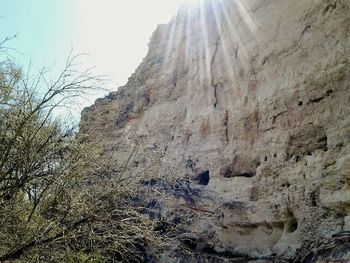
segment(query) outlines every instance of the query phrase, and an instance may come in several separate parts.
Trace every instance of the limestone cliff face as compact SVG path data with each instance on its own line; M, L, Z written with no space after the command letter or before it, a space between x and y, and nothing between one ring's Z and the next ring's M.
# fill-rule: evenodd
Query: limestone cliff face
M198 7L183 7L169 24L159 26L150 40L149 53L125 86L101 99L82 113L81 128L91 134L93 138L100 138L106 152L113 154L116 165L130 163L130 173L136 174L149 168L160 176L191 180L191 187L205 193L206 198L197 198L195 206L202 219L191 227L196 233L211 232L212 251L236 251L258 257L267 257L273 254L294 257L305 248L309 249L324 240L329 240L350 230L350 0L313 0L303 1L281 0L206 0ZM189 200L177 197L176 203L185 208ZM163 204L162 214L172 209ZM316 260L317 255L308 255Z

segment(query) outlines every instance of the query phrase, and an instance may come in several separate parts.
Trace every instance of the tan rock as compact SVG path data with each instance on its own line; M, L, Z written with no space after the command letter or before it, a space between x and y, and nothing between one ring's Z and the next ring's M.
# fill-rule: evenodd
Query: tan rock
M82 112L81 128L100 141L107 152L113 153L116 165L125 163L131 153L137 137L138 152L133 157L133 173L137 173L158 158L162 161L151 171L165 178L192 178L192 188L198 187L212 198L208 200L196 200L198 206L206 208L196 212L207 219L191 227L200 232L212 232L216 242L215 249L237 251L258 257L273 254L294 256L312 243L349 229L350 199L350 2L346 0L318 0L302 1L280 0L231 0L209 1L203 3L200 9L181 9L178 14L169 24L159 26L149 42L149 53L126 85ZM209 171L210 177L208 185L198 186L194 179L203 171Z

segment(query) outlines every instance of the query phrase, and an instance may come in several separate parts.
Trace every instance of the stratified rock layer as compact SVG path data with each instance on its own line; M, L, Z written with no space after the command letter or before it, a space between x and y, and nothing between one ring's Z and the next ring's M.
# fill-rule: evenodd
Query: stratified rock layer
M112 153L116 167L130 167L130 173L136 174L146 170L161 176L191 180L191 187L206 193L207 198L197 198L195 208L202 218L191 227L197 233L211 233L211 252L234 251L258 258L281 254L286 258L302 255L303 249L309 249L319 243L350 231L350 26L350 2L346 0L317 0L303 1L281 0L208 0L197 6L183 7L169 24L159 26L151 38L148 54L126 85L83 111L81 127L102 143L106 153ZM175 197L173 201L164 202L161 214L171 210L170 203L193 210L186 198ZM318 257L306 252L309 260Z

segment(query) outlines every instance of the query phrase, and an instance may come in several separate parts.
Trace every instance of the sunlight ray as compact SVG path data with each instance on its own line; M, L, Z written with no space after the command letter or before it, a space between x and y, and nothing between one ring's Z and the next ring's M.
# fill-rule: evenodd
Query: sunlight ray
M223 11L218 9L224 9L225 7L221 0L219 0L215 2L212 1L210 2L213 10L218 33L221 35L221 42L220 40L221 49L220 49L223 53L223 60L227 70L228 70L229 77L231 82L234 83L235 78L234 69L234 58L230 55L228 51L229 47L227 43L226 44L227 40L224 30L225 31L226 22L224 17L220 16L219 14L223 13Z
M205 11L202 5L199 7L200 13L200 20L201 32L203 39L203 43L202 47L204 48L205 68L205 74L210 77L206 78L208 83L206 84L210 85L211 78L210 73L210 68L212 53L213 53L211 49L209 41L208 32L209 28L208 27L207 18L204 12L206 12Z
M185 5L187 9L198 9L203 3L207 1L212 1L210 0L184 0L184 5Z
M239 9L242 17L243 17L245 23L249 29L251 34L255 34L257 27L254 20L252 16L248 11L249 10L249 6L246 5L248 5L247 2L243 2L242 0L237 0L236 2Z
M240 56L238 56L238 58L243 65L246 66L247 66L248 56L246 49L243 43L236 30L232 30L230 36L232 43L236 42L238 46ZM240 22L234 23L233 20L227 10L227 8L224 4L223 7L224 22L227 23L227 27L230 28L237 28ZM231 36L232 34L232 38Z
M189 9L185 9L186 15L186 22L185 29L186 35L185 42L186 52L185 54L188 65L190 64L191 54L191 47L193 43L192 40L192 36L191 29L193 25L192 25L190 17L190 11Z
M174 41L176 30L176 19L171 22L171 26L170 33L168 35L167 43L166 47L165 56L164 61L165 59L165 64L163 65L166 65L167 61L168 63L171 55L171 52L174 45Z

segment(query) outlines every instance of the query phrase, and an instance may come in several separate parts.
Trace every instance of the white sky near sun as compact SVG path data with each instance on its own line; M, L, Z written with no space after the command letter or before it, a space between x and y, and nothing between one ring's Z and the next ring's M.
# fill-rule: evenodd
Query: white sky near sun
M10 41L7 45L20 51L10 53L20 65L26 67L31 63L33 70L50 65L56 65L51 75L55 75L63 65L72 46L75 53L89 53L82 61L85 67L94 67L95 73L105 75L111 80L106 86L109 90L115 90L120 86L124 85L147 53L147 45L152 34L158 24L169 22L184 1L199 1L197 0L0 0L0 40L8 36L19 34L16 38ZM84 102L78 112L85 106L89 105L99 96L104 94L95 94L90 97L88 102Z
M148 41L157 24L168 22L176 12L182 0L129 0L125 1L119 0L74 0L75 22L77 37L75 48L79 50L86 50L90 54L90 63L98 66L99 70L105 74L112 75L117 85L123 85L131 74L136 68L146 54Z

